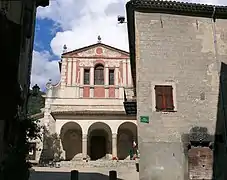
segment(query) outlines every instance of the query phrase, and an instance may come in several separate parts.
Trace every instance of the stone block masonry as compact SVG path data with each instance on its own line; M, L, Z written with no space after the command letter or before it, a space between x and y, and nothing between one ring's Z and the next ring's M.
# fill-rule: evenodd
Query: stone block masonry
M216 23L217 51L217 56L215 54L213 20L209 18L194 17L156 13L149 13L135 12L136 45L137 89L137 117L139 122L139 116L150 116L150 124L145 124L138 122L139 147L141 152L140 166L140 180L154 179L162 180L166 179L173 180L181 180L189 178L187 155L185 149L182 134L188 134L193 126L206 127L210 134L215 134L217 120L219 100L219 73L221 66L220 62L227 63L227 25L226 20L221 20L217 19ZM156 112L156 104L155 85L171 85L173 88L173 100L174 110L171 112ZM206 175L204 175L203 179L207 179Z

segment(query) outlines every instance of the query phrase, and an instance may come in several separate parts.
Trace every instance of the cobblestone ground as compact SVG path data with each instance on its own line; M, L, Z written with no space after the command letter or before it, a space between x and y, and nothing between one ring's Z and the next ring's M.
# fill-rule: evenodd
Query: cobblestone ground
M79 180L109 180L108 174L110 170L117 170L118 180L139 180L139 173L133 168L129 168L124 167L118 168L112 168L106 167L108 168L102 167L103 168L98 167L98 168L91 167L69 168L56 168L38 167L33 167L34 171L31 172L30 180L70 180L70 171L74 169L78 170L80 172L79 175Z

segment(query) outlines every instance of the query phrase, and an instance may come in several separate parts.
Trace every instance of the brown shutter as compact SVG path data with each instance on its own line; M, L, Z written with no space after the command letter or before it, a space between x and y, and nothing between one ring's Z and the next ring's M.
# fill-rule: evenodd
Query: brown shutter
M173 90L172 86L155 86L156 100L156 107L157 111L170 111L174 110L173 98L173 94L172 90Z
M166 109L169 110L174 110L173 97L173 90L172 86L166 86L165 89L166 105Z
M157 111L161 111L163 108L163 99L164 101L163 97L162 93L163 95L162 91L163 92L162 86L155 86L156 101L156 109Z

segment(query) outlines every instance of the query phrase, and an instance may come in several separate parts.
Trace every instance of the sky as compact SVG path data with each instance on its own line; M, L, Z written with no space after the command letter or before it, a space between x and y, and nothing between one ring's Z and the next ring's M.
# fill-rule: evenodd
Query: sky
M60 74L58 64L63 49L63 45L66 44L68 51L83 47L97 42L98 35L100 35L102 39L102 43L124 50L128 51L128 43L127 28L126 24L118 24L117 20L117 16L120 15L126 16L125 5L128 0L50 0L50 5L47 7L39 7L37 10L37 15L35 33L35 37L33 55L33 59L31 81L31 86L38 84L42 90L45 90L45 86L50 78L55 85L60 79ZM187 2L221 5L227 5L227 0L187 0Z

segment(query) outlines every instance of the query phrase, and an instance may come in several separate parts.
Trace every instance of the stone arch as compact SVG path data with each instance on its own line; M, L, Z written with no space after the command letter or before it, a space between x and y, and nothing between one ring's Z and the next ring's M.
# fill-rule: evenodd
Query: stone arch
M62 127L60 131L60 136L62 143L63 149L65 152L65 160L71 160L75 157L77 156L81 156L82 154L82 129L80 125L78 123L74 122L66 122Z
M118 158L121 160L128 158L130 158L130 150L133 150L132 146L134 140L137 144L137 125L135 123L131 122L124 122L118 127L117 138L117 150Z
M110 155L112 151L112 132L110 127L106 123L100 122L95 122L89 127L88 132L88 155L90 156L91 160L95 160L103 158L108 158L108 155Z

